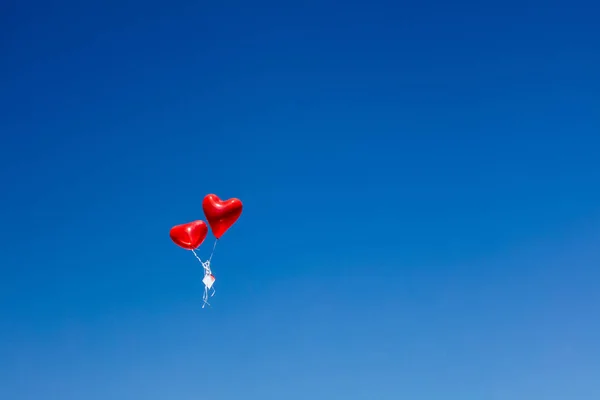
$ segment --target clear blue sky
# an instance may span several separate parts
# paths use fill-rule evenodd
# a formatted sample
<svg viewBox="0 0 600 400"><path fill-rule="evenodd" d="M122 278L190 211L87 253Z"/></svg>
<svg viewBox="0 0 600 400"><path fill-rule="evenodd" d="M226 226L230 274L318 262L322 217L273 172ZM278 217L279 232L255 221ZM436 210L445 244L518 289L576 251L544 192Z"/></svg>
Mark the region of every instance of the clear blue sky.
<svg viewBox="0 0 600 400"><path fill-rule="evenodd" d="M600 6L576 1L421 2L185 2L171 1L69 2L53 5L38 0L6 3L0 7L0 183L0 398L8 400L239 400L555 400L600 398L600 290L600 74ZM217 278L213 308L202 310L202 270L191 254L170 242L170 226L202 217L201 200L210 192L244 200L245 213L219 244L212 266ZM199 252L206 257L212 243L210 236Z"/></svg>

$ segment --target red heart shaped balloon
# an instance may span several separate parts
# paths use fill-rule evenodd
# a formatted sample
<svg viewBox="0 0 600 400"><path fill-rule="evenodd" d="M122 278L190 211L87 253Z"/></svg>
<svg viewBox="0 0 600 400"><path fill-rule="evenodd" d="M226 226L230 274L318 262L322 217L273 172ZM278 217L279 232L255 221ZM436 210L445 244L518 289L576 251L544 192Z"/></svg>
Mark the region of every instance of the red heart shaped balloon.
<svg viewBox="0 0 600 400"><path fill-rule="evenodd" d="M174 243L183 248L189 250L193 250L197 248L202 244L206 237L208 232L208 228L205 222L200 220L199 220L188 223L174 226L170 231L170 236Z"/></svg>
<svg viewBox="0 0 600 400"><path fill-rule="evenodd" d="M233 198L223 201L219 199L219 197L214 194L210 194L204 197L202 205L207 220L215 237L218 239L235 223L242 213L242 203L238 198Z"/></svg>

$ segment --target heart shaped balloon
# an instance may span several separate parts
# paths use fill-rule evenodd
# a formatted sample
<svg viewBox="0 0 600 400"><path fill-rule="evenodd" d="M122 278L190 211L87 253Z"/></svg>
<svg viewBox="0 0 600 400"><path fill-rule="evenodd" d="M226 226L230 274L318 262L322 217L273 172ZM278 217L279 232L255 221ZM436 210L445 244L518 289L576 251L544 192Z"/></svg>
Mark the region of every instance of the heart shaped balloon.
<svg viewBox="0 0 600 400"><path fill-rule="evenodd" d="M202 204L204 213L214 235L218 239L235 223L242 213L242 204L241 200L234 198L222 201L216 194L208 194L204 199Z"/></svg>
<svg viewBox="0 0 600 400"><path fill-rule="evenodd" d="M170 229L170 236L174 243L183 248L189 250L193 250L197 248L202 244L206 237L208 232L208 228L205 222L201 220L195 221L175 226Z"/></svg>

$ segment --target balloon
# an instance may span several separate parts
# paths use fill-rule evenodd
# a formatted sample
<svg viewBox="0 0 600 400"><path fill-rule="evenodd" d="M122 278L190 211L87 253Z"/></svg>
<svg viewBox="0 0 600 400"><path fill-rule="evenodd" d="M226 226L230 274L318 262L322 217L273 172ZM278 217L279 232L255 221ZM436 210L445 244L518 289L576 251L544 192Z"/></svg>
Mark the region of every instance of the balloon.
<svg viewBox="0 0 600 400"><path fill-rule="evenodd" d="M170 236L174 243L183 248L189 250L193 250L197 248L202 244L206 237L208 232L208 228L205 222L201 220L198 220L184 224L178 225L171 228L170 232Z"/></svg>
<svg viewBox="0 0 600 400"><path fill-rule="evenodd" d="M233 198L223 201L219 199L219 197L214 194L210 194L204 197L202 205L204 213L214 235L218 239L235 223L242 213L242 203L238 198Z"/></svg>

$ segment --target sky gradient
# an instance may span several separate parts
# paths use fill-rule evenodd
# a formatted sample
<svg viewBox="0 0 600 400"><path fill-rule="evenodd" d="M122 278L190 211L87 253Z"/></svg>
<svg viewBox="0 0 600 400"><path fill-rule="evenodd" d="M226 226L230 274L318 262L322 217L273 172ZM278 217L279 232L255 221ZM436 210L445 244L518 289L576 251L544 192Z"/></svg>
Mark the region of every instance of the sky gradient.
<svg viewBox="0 0 600 400"><path fill-rule="evenodd" d="M600 268L600 35L594 2L512 1L485 5L480 2L311 2L168 2L127 0L118 2L8 2L0 7L0 183L0 400L48 400L239 400L555 400L600 398ZM219 243L213 261L216 293L210 309L202 309L202 269L191 254L170 242L170 226L202 218L201 200L206 193L242 199L245 209L240 219ZM199 253L206 258L214 240L209 236Z"/></svg>

